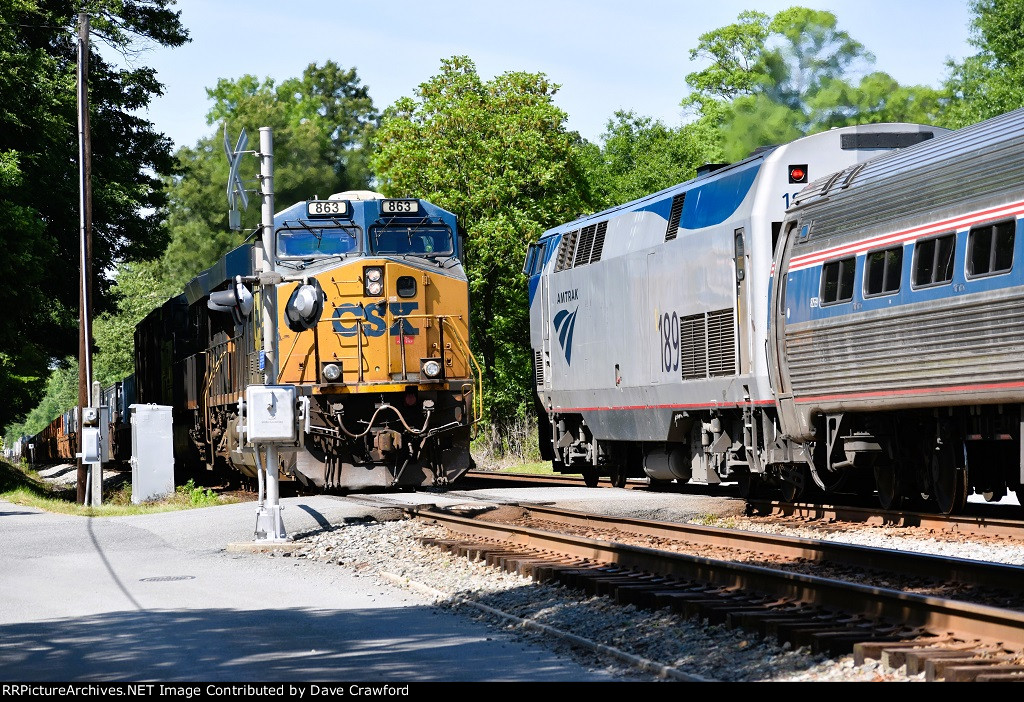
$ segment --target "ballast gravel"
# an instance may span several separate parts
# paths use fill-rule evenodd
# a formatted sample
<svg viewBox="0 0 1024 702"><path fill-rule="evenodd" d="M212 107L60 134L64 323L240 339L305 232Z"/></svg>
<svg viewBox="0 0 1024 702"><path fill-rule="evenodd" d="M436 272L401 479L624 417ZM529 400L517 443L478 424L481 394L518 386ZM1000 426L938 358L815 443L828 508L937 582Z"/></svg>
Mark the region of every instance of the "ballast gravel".
<svg viewBox="0 0 1024 702"><path fill-rule="evenodd" d="M420 543L420 537L445 537L443 527L410 520L351 523L301 539L302 547L286 555L331 563L374 576L387 584L407 587L435 605L453 609L543 644L588 666L639 681L690 679L740 682L853 681L922 681L924 676L906 676L902 670L886 670L873 660L856 667L850 655L833 659L747 632L685 618L665 610L651 612L617 604L603 596L584 598L564 587L545 584ZM592 646L558 636L559 632L588 641ZM494 610L516 617L512 620L494 615ZM653 663L654 667L637 665L637 660Z"/></svg>

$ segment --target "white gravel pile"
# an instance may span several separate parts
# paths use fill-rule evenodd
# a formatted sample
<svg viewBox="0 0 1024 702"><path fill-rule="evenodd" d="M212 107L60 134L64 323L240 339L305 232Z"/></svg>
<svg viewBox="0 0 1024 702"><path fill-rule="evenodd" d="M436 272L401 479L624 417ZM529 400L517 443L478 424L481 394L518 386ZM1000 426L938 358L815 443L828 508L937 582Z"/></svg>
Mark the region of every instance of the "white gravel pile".
<svg viewBox="0 0 1024 702"><path fill-rule="evenodd" d="M902 681L924 679L882 669L875 663L855 668L851 655L834 660L759 637L751 632L689 620L665 610L654 612L618 605L603 596L584 599L560 586L550 586L418 543L418 536L444 537L443 528L411 520L347 525L306 538L304 547L292 556L329 562L374 575L391 584L398 583L423 594L439 606L451 607L522 635L543 640L546 644L591 666L642 680L705 679L732 681ZM561 638L550 629L595 643L596 648ZM512 620L496 617L494 609L517 618ZM650 662L645 670L637 665L644 661Z"/></svg>

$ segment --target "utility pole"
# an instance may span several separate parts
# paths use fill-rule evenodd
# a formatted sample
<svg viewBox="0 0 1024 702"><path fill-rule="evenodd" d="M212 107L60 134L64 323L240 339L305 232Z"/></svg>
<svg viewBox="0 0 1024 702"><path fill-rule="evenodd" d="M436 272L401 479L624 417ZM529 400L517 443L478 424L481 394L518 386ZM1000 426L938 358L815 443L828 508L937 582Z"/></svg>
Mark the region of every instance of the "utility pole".
<svg viewBox="0 0 1024 702"><path fill-rule="evenodd" d="M91 142L89 126L87 85L90 22L87 14L81 12L78 16L78 42L77 87L80 188L80 262L81 278L79 290L80 299L78 418L79 437L83 426L83 408L90 405L92 386L91 331L92 309L92 253L91 232L92 224L91 201ZM77 464L77 502L85 505L86 497L87 466L79 456Z"/></svg>

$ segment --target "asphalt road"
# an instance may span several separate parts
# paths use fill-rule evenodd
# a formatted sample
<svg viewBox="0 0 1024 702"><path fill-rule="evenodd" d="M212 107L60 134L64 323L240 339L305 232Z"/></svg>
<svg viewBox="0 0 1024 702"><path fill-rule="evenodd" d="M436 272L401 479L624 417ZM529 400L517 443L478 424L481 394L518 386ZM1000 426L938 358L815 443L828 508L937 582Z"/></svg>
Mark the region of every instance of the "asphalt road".
<svg viewBox="0 0 1024 702"><path fill-rule="evenodd" d="M100 682L195 682L382 681L399 683L481 681L612 681L612 676L586 669L566 658L429 603L414 592L383 585L338 566L268 556L231 550L229 544L252 543L256 505L247 503L143 516L96 519L57 515L0 501L0 680L7 682L85 681ZM283 499L286 530L292 536L374 514L375 507L319 496Z"/></svg>

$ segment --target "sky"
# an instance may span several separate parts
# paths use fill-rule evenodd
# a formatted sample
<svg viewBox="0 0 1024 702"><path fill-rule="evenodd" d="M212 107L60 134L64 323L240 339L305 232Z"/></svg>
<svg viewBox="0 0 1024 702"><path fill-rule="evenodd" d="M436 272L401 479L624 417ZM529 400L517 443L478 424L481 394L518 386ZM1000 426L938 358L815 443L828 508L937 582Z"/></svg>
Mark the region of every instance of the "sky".
<svg viewBox="0 0 1024 702"><path fill-rule="evenodd" d="M204 118L211 105L206 92L221 78L236 79L246 74L279 80L300 76L309 63L333 62L356 71L379 111L403 96L414 96L417 86L439 72L441 59L457 55L469 56L485 81L507 71L540 72L561 86L553 101L568 114L567 127L596 143L616 110L630 110L676 127L686 119L678 104L688 91L684 76L707 65L689 58L701 34L734 22L741 11L754 8L770 15L795 5L834 12L839 26L877 57L872 69L885 71L903 84L939 86L947 74L946 62L977 53L970 43L968 0L718 0L698 3L686 0L519 0L511 2L441 0L357 2L346 0L248 0L244 3L221 0L179 0L176 6L193 41L176 49L150 48L131 61L155 68L166 94L154 99L146 116L180 148L215 132Z"/></svg>

